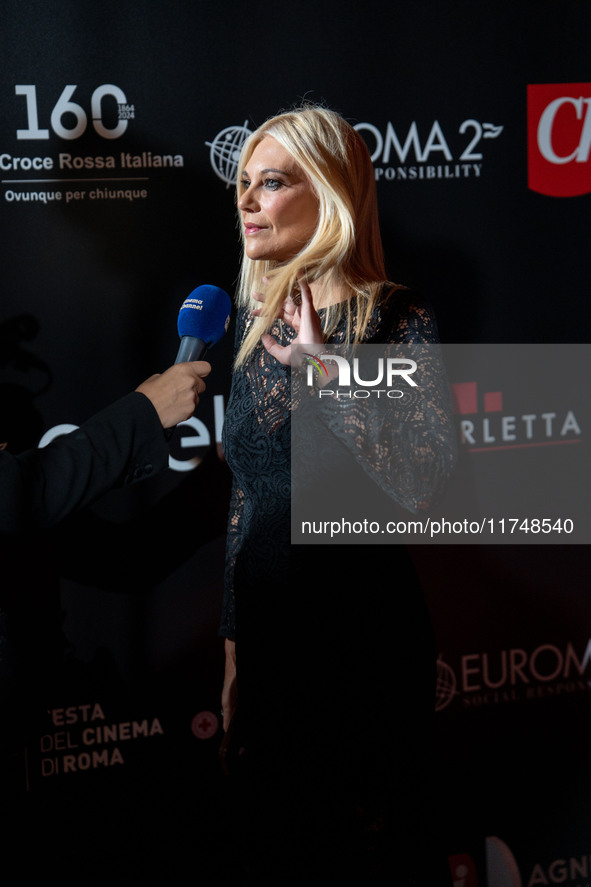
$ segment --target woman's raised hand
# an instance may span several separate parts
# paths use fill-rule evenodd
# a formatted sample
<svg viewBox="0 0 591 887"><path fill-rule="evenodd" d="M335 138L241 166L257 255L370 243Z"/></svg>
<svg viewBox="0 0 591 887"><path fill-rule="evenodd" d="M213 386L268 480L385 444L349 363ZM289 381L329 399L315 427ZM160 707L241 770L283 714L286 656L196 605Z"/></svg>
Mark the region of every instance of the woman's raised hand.
<svg viewBox="0 0 591 887"><path fill-rule="evenodd" d="M302 277L299 281L301 296L301 302L297 305L290 294L285 300L279 318L295 330L296 336L291 345L282 346L268 333L261 335L261 341L268 352L284 365L292 365L292 347L299 345L307 346L316 345L322 345L324 341L320 317L314 307L312 294L309 285ZM264 301L264 297L259 294L255 294L255 298L260 301ZM260 315L260 310L256 309L252 313L256 316Z"/></svg>

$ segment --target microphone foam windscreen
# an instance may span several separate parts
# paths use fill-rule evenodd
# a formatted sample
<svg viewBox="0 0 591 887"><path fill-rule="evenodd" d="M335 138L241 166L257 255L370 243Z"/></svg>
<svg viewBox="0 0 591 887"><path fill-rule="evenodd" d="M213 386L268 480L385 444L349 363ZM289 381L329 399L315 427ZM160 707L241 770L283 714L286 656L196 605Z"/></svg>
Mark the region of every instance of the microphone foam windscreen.
<svg viewBox="0 0 591 887"><path fill-rule="evenodd" d="M182 305L178 315L177 328L180 337L189 336L202 340L210 347L219 341L227 330L230 318L231 308L231 300L227 293L218 287L211 285L201 285L191 292Z"/></svg>

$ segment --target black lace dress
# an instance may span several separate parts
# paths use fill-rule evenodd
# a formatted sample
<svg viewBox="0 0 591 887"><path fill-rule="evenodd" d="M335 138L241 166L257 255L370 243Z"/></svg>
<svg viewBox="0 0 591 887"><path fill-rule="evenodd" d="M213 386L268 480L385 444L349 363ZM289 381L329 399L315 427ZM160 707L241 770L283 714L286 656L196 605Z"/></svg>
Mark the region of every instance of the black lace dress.
<svg viewBox="0 0 591 887"><path fill-rule="evenodd" d="M253 883L270 883L312 884L337 871L352 872L358 864L365 884L377 883L399 849L406 860L416 846L425 867L429 851L425 820L429 743L434 705L434 652L430 624L417 577L407 550L401 545L291 545L291 391L290 372L259 345L243 368L235 372L223 432L224 452L234 477L228 528L226 580L221 635L236 638L241 759L246 791L245 824L256 872ZM365 404L358 413L354 406L328 417L329 432L340 439L339 471L348 494L379 482L388 508L417 510L429 492L442 486L452 470L453 453L445 417L392 429L387 448L377 442L373 456L361 455L357 444L359 425L367 421ZM378 303L365 338L368 343L436 343L436 323L429 308L402 288ZM399 884L439 885L448 882L405 872L399 867ZM294 332L278 321L272 332L282 344L289 344ZM237 318L237 346L244 335L250 319L243 308ZM330 338L331 343L344 343L345 323Z"/></svg>

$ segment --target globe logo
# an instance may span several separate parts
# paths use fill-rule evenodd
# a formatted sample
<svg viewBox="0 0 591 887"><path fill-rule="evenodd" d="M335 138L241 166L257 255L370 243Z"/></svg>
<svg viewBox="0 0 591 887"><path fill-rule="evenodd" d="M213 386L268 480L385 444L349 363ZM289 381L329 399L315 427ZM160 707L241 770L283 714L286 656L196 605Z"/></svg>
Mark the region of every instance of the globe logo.
<svg viewBox="0 0 591 887"><path fill-rule="evenodd" d="M210 162L215 173L228 187L236 182L238 162L242 146L251 133L247 126L248 120L245 120L244 125L227 127L217 134L212 142L205 143L210 149Z"/></svg>
<svg viewBox="0 0 591 887"><path fill-rule="evenodd" d="M454 673L450 666L445 663L441 658L438 658L437 663L436 694L436 702L435 707L436 711L440 711L447 707L451 702L454 696L457 695L456 684L456 678Z"/></svg>

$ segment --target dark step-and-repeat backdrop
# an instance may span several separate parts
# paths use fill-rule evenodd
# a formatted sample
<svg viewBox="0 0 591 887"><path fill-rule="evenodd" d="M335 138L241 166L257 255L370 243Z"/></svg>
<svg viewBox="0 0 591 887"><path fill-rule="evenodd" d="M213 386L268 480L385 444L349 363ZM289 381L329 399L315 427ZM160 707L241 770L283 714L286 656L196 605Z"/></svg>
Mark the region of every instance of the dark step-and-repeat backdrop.
<svg viewBox="0 0 591 887"><path fill-rule="evenodd" d="M456 510L421 539L415 527L406 534L433 616L438 648L437 728L440 824L455 887L587 887L591 882L591 768L589 751L591 640L587 371L590 310L591 74L589 51L591 8L583 1L345 3L325 0L288 5L187 2L55 2L4 0L1 5L1 249L0 357L3 439L34 447L73 427L174 361L178 345L176 319L182 300L204 282L233 293L240 255L232 185L241 142L265 118L305 99L326 103L350 119L366 140L374 163L389 276L422 291L435 306L443 342L468 348L469 360L450 367L461 471L481 498L477 516ZM227 839L228 783L218 762L223 654L218 636L229 478L220 445L232 354L233 326L209 354L213 370L195 417L174 432L169 470L134 487L116 491L41 538L20 540L2 553L0 588L20 626L26 658L22 691L3 702L2 808L17 829L0 854L16 866L2 883L123 884L219 884L233 849ZM504 484L511 495L488 514L488 496Z"/></svg>

